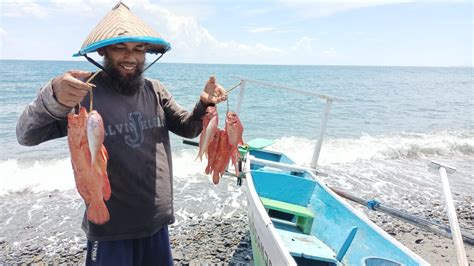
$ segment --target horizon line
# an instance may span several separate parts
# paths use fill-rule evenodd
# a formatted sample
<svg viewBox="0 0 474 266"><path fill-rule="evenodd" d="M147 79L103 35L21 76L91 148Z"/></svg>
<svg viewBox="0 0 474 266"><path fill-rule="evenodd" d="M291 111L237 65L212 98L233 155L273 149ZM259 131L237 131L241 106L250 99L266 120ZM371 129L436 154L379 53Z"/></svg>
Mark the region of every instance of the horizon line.
<svg viewBox="0 0 474 266"><path fill-rule="evenodd" d="M347 64L348 65L342 64L309 64L265 64L243 63L206 63L184 62L163 62L163 61L159 64L183 64L206 65L238 65L261 66L332 66L337 67L335 66L348 67L423 67L430 68L428 67L437 68L473 68L474 65L362 65L364 64L359 65ZM88 63L88 60L73 60L51 59L10 59L0 58L0 61L35 61L58 62L83 62Z"/></svg>

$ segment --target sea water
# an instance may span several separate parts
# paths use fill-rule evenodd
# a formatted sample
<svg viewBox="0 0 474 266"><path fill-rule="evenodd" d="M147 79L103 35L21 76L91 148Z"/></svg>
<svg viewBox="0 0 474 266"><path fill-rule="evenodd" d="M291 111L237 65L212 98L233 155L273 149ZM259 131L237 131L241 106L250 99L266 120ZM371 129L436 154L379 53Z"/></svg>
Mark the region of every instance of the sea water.
<svg viewBox="0 0 474 266"><path fill-rule="evenodd" d="M473 69L457 67L408 67L232 65L182 64L159 63L146 71L146 76L161 80L181 106L189 110L194 106L209 76L216 75L218 82L227 89L239 83L233 75L291 87L299 90L332 96L341 99L332 104L318 167L329 176L321 177L324 182L362 197L375 197L388 205L403 208L429 208L429 200L442 200L441 182L438 173L429 171L429 163L433 160L456 167L457 171L448 177L456 199L472 195L474 184L474 106ZM72 69L95 71L94 66L85 62L38 61L0 61L0 198L11 200L18 195L34 198L53 192L77 198L66 138L48 141L32 148L18 145L15 134L16 122L27 104L34 100L39 89L52 78ZM247 83L243 92L241 109L239 115L244 127L244 142L256 138L267 138L275 141L268 149L282 151L299 164L309 166L320 129L325 103L322 99L285 90ZM178 221L197 215L229 215L246 207L244 189L236 185L235 179L227 177L217 186L212 185L211 178L203 173L207 162L196 161L197 148L183 144L181 137L172 135L175 209ZM219 104L220 128L224 127L224 117L227 109L235 110L240 92L238 87L230 93L228 103ZM9 210L0 219L0 224L11 223L13 210ZM43 207L39 204L29 211L35 213ZM78 229L80 221L74 221ZM3 203L2 214L6 211Z"/></svg>

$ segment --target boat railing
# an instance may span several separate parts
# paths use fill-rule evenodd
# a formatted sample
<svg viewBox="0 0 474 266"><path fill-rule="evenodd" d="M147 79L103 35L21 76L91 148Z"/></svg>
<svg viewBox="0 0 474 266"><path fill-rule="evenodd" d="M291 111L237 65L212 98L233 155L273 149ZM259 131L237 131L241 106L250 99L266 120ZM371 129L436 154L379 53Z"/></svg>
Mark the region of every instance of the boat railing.
<svg viewBox="0 0 474 266"><path fill-rule="evenodd" d="M239 86L240 90L237 102L236 109L236 113L240 113L241 106L247 83L250 83L273 89L282 89L300 94L318 98L325 100L325 107L323 116L321 122L319 136L316 143L313 154L310 166L317 174L319 172L316 170L318 163L319 157L322 145L327 124L330 112L331 106L334 101L341 101L343 99L323 94L307 91L290 87L285 85L275 84L263 81L256 80L240 76L232 75L230 77L240 80Z"/></svg>

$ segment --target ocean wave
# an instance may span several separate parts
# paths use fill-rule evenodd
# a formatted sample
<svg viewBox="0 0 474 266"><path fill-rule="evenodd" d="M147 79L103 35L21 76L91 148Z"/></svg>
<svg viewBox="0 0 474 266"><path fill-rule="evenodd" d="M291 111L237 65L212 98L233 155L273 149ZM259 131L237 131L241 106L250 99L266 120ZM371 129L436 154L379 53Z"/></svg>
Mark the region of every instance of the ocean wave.
<svg viewBox="0 0 474 266"><path fill-rule="evenodd" d="M41 161L37 161L26 164L16 160L12 159L0 162L0 170L3 174L0 178L0 195L16 192L25 191L39 192L43 191L66 190L74 188L75 186L72 167L69 158L64 159Z"/></svg>
<svg viewBox="0 0 474 266"><path fill-rule="evenodd" d="M75 184L72 166L69 157L68 158L39 160L25 162L21 160L11 159L0 161L0 171L2 174L0 177L0 195L25 191L37 192L75 189ZM184 186L189 186L190 184L202 182L212 182L210 177L204 175L204 170L207 164L207 160L200 161L195 159L197 154L197 149L192 148L178 151L173 154L173 172L175 180L180 182Z"/></svg>
<svg viewBox="0 0 474 266"><path fill-rule="evenodd" d="M371 136L366 134L358 138L328 138L324 140L321 151L319 163L321 165L337 163L349 163L361 160L371 160L378 159L382 160L411 159L423 159L428 157L451 156L466 156L470 157L474 156L474 132L466 131L462 132L443 132L427 134L425 133L404 133L375 136ZM292 137L284 137L276 140L274 144L269 149L281 151L285 153L298 163L304 165L310 165L316 141L304 138Z"/></svg>
<svg viewBox="0 0 474 266"><path fill-rule="evenodd" d="M358 138L327 138L323 144L318 165L323 166L335 166L341 163L355 168L362 160L367 168L376 168L378 162L383 161L388 162L400 159L422 159L435 157L449 161L458 158L462 161L470 161L474 156L474 132L442 132L433 134L411 133L405 133L376 136L365 135ZM70 158L61 158L63 159L39 160L26 163L15 159L0 161L0 195L24 191L30 191L37 192L46 191L75 189L75 183ZM208 160L196 161L197 148L192 147L173 151L173 172L175 182L184 188L191 187L196 183L211 182L211 177L203 174ZM316 140L294 137L275 139L275 143L267 148L283 152L299 164L310 166Z"/></svg>

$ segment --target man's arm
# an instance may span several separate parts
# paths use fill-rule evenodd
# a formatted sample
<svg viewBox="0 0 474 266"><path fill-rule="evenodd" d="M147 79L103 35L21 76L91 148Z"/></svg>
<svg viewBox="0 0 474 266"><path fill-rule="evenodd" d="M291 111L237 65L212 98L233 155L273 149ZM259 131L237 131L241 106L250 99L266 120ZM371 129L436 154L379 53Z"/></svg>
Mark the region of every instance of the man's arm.
<svg viewBox="0 0 474 266"><path fill-rule="evenodd" d="M53 96L52 81L50 81L40 90L36 99L25 108L17 123L16 130L17 139L20 144L28 146L36 145L48 140L64 136L67 134L67 122L65 118L72 108L60 104Z"/></svg>
<svg viewBox="0 0 474 266"><path fill-rule="evenodd" d="M199 135L202 129L202 117L205 113L206 105L201 101L197 102L192 112L190 112L181 107L174 99L167 89L157 80L152 81L154 88L158 95L159 104L161 104L165 114L168 127L172 132L180 136L188 138L193 138Z"/></svg>
<svg viewBox="0 0 474 266"><path fill-rule="evenodd" d="M152 80L155 91L158 95L158 99L165 112L169 129L174 133L183 137L193 138L199 135L202 130L202 117L204 116L207 106L214 105L228 99L225 90L220 85L216 83L216 78L212 75L205 86L203 91L200 96L200 100L196 104L191 112L188 112L175 102L173 97L165 87L158 80Z"/></svg>
<svg viewBox="0 0 474 266"><path fill-rule="evenodd" d="M67 122L66 118L68 113L84 98L90 88L90 86L79 79L89 77L92 73L84 71L73 70L55 78L46 84L39 92L35 101L28 105L18 120L16 130L17 139L20 144L28 146L33 146L48 140L64 136L67 134Z"/></svg>

